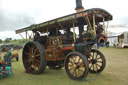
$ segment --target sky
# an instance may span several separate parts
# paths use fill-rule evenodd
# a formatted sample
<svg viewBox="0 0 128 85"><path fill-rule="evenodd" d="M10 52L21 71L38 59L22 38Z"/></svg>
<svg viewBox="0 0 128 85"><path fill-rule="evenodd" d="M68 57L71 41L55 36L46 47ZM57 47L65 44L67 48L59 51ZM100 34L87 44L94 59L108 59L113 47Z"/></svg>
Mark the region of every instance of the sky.
<svg viewBox="0 0 128 85"><path fill-rule="evenodd" d="M40 23L53 19L70 14L76 12L75 10L76 4L76 0L0 0L0 39L4 39L10 37L14 38L12 39L18 38L22 38L17 34L15 34L15 30L20 29L24 27L29 26L32 24L36 24ZM82 0L83 6L85 9L96 8L101 8L106 10L112 14L113 16L113 21L108 24L116 25L119 24L123 24L127 26L128 26L128 16L127 5L128 1L126 0Z"/></svg>

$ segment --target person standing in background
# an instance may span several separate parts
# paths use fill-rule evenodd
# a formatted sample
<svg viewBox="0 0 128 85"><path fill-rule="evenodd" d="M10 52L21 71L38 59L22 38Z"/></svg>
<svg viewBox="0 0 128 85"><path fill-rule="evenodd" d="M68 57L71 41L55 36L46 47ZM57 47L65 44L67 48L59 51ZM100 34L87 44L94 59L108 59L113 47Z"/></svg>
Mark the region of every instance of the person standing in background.
<svg viewBox="0 0 128 85"><path fill-rule="evenodd" d="M11 66L11 61L12 51L11 53L10 48L6 48L6 53L4 57L5 62L7 62L7 66Z"/></svg>
<svg viewBox="0 0 128 85"><path fill-rule="evenodd" d="M2 62L1 51L1 45L0 47L0 66Z"/></svg>

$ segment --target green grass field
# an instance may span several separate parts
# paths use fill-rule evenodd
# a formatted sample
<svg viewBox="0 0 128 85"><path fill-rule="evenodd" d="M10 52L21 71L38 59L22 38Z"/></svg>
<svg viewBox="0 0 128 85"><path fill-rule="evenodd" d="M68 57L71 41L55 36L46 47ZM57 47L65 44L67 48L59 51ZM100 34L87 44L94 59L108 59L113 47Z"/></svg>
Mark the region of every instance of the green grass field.
<svg viewBox="0 0 128 85"><path fill-rule="evenodd" d="M52 70L48 68L45 71L45 72L40 75L33 75L25 73L24 66L23 68L22 59L20 55L20 61L18 62L15 60L13 60L12 65L14 74L13 76L1 79L0 80L0 85L128 85L128 48L123 49L111 48L100 48L100 49L104 54L106 57L106 67L102 73L98 75L92 74L89 73L89 74L85 80L80 81L76 81L69 78L66 73L64 69L64 68L60 70ZM21 51L19 51L19 52L21 56Z"/></svg>

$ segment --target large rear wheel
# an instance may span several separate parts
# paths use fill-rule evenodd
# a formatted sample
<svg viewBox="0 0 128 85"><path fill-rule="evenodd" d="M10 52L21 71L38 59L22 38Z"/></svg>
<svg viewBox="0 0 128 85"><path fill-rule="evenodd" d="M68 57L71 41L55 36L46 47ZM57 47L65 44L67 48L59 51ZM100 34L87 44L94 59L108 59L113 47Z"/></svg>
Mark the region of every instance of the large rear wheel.
<svg viewBox="0 0 128 85"><path fill-rule="evenodd" d="M82 54L78 52L73 52L69 53L66 57L65 62L65 69L68 75L71 79L77 80L81 80L85 78L88 74L88 62L85 56Z"/></svg>
<svg viewBox="0 0 128 85"><path fill-rule="evenodd" d="M45 50L44 46L40 44L40 43L36 41L31 41L33 42L28 42L25 46L23 50L23 62L25 69L27 73L37 74L41 73L45 70L46 64L45 54Z"/></svg>

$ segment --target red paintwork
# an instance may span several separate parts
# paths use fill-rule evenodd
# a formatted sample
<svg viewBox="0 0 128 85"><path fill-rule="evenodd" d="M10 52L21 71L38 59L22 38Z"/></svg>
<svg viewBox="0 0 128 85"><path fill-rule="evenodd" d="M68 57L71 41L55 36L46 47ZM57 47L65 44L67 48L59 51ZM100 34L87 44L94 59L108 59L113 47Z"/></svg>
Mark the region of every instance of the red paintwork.
<svg viewBox="0 0 128 85"><path fill-rule="evenodd" d="M71 47L63 47L62 50L72 50L73 49L72 45Z"/></svg>

